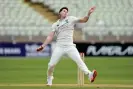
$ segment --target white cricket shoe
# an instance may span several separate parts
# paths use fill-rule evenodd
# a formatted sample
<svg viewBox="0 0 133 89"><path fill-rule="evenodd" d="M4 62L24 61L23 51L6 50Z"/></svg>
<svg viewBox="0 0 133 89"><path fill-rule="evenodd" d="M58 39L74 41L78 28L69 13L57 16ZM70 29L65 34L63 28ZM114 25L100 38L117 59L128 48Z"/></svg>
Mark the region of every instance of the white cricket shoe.
<svg viewBox="0 0 133 89"><path fill-rule="evenodd" d="M89 74L89 78L91 83L94 82L95 79L97 75L97 72L98 71L94 70Z"/></svg>
<svg viewBox="0 0 133 89"><path fill-rule="evenodd" d="M49 76L48 78L47 76L47 84L45 85L49 86L52 86L52 82L54 78L53 76Z"/></svg>

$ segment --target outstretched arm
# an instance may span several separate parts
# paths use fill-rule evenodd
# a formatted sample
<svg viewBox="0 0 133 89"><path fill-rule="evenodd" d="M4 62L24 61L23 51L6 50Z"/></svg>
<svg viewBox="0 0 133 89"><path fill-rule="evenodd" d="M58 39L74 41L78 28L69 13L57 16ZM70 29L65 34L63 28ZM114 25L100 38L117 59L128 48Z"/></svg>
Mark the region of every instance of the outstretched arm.
<svg viewBox="0 0 133 89"><path fill-rule="evenodd" d="M35 50L40 51L44 50L42 49L45 48L46 45L50 43L53 39L54 35L55 32L53 30L47 37L43 44Z"/></svg>
<svg viewBox="0 0 133 89"><path fill-rule="evenodd" d="M87 15L87 16L84 17L78 20L79 23L86 23L88 20L92 12L94 12L94 11L96 7L95 6L91 8L90 9Z"/></svg>

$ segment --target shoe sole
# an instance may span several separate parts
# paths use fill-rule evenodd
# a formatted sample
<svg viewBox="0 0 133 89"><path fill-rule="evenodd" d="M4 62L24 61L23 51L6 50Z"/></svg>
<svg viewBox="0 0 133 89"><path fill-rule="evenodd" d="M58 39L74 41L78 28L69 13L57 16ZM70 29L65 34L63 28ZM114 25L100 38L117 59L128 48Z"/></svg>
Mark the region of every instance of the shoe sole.
<svg viewBox="0 0 133 89"><path fill-rule="evenodd" d="M53 85L46 84L46 86L51 87Z"/></svg>
<svg viewBox="0 0 133 89"><path fill-rule="evenodd" d="M95 69L94 72L92 80L91 78L91 83L94 82L95 79L97 75L97 71Z"/></svg>

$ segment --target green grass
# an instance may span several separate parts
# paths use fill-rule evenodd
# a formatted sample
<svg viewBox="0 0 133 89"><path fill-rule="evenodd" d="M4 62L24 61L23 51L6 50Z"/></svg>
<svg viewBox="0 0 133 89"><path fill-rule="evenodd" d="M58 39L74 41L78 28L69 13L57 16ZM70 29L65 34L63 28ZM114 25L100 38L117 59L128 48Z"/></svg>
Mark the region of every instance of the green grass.
<svg viewBox="0 0 133 89"><path fill-rule="evenodd" d="M45 58L0 58L0 83L45 83L46 79L46 78L47 65L49 61L47 57L46 61ZM98 75L97 79L95 83L127 83L133 84L133 59L131 58L100 58L96 57L98 58L86 58L85 61L89 69L97 69L98 73ZM55 78L54 83L76 83L77 76L77 67L75 63L71 60L61 60L59 64L58 63L55 69ZM88 82L87 77L86 77L85 81L86 83ZM29 59L31 60L26 60ZM67 59L66 57L65 59Z"/></svg>
<svg viewBox="0 0 133 89"><path fill-rule="evenodd" d="M49 61L48 59L50 58L26 58L13 57L9 58L0 58L0 84L27 84L31 83L38 84L45 84L46 82L46 78L47 66ZM98 72L98 76L94 84L132 84L133 86L133 58L131 57L99 57L87 57L86 59L85 57L85 62L90 70L96 69ZM61 60L57 66L56 66L54 74L55 78L53 82L53 83L58 84L64 83L71 84L77 83L77 67L75 63L71 60L66 60L69 58L62 58L65 60ZM27 87L29 88L23 87L11 87L13 89L45 89L47 88L39 87ZM67 87L63 88L60 89L76 89L78 88L72 87L73 88ZM0 89L10 89L10 87L4 87L0 87ZM86 76L85 79L85 83L89 83L89 82ZM82 89L88 89L86 88L79 88ZM110 88L113 89L115 88Z"/></svg>

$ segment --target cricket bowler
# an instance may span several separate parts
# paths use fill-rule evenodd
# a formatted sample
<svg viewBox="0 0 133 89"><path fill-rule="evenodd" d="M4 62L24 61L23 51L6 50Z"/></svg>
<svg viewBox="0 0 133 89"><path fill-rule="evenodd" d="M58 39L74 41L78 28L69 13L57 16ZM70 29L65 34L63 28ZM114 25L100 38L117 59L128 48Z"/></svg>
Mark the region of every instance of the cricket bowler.
<svg viewBox="0 0 133 89"><path fill-rule="evenodd" d="M61 57L65 54L67 54L77 65L84 73L86 75L87 75L90 81L90 82L94 82L95 79L97 75L97 71L96 70L90 71L87 67L85 63L83 62L77 49L75 44L73 42L73 37L74 27L76 23L86 23L88 20L92 12L94 12L95 8L96 7L92 7L89 11L87 15L88 16L86 16L82 18L77 18L73 16L69 16L68 14L68 10L69 11L67 7L62 7L59 11L59 18L52 26L52 30L48 36L47 37L43 44L38 48L37 49L38 52L43 50L46 46L48 44L53 40L54 35L58 36L57 37L56 44L56 46L53 52L50 60L48 64L47 77L47 84L48 86L52 86L52 82L54 78L53 76L54 68L59 61Z"/></svg>

